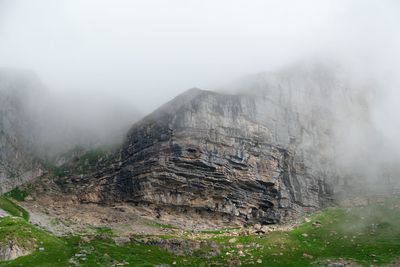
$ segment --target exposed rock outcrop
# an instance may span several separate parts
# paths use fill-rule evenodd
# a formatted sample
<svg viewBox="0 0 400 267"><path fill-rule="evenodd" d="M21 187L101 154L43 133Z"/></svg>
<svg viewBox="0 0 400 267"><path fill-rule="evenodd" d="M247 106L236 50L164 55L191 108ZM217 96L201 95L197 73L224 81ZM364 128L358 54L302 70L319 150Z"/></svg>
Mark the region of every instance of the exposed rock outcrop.
<svg viewBox="0 0 400 267"><path fill-rule="evenodd" d="M30 109L31 101L35 98L35 94L40 87L40 83L36 80L35 76L28 72L22 72L1 70L0 73L0 194L5 192L16 186L33 179L41 175L41 169L38 163L34 161L33 152L33 143L35 139L36 130L36 126L30 115Z"/></svg>
<svg viewBox="0 0 400 267"><path fill-rule="evenodd" d="M108 165L93 173L86 175L73 175L53 180L64 193L76 195L80 202L109 204L117 202L130 202L152 208L156 217L162 218L167 214L183 218L187 217L236 223L259 223L264 224L277 223L307 211L318 209L327 204L336 187L340 187L343 179L336 165L336 138L341 128L351 116L363 116L366 108L364 94L358 93L366 88L353 85L342 73L325 66L313 65L312 67L288 69L277 74L261 74L244 83L239 93L232 95L196 89L192 89L177 97L134 125L128 134L122 149Z"/></svg>
<svg viewBox="0 0 400 267"><path fill-rule="evenodd" d="M16 259L16 258L30 254L33 251L25 249L24 247L20 246L16 243L12 242L10 242L7 244L0 243L0 261L4 261Z"/></svg>

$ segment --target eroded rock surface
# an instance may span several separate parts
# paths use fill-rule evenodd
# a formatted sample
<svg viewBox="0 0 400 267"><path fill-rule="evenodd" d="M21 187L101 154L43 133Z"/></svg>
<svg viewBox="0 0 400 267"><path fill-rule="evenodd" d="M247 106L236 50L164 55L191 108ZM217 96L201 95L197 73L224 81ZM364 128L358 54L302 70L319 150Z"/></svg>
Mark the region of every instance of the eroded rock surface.
<svg viewBox="0 0 400 267"><path fill-rule="evenodd" d="M12 260L22 256L24 256L29 254L33 251L29 250L28 250L14 242L9 242L5 244L4 243L0 243L0 260L4 260L4 261L8 260Z"/></svg>
<svg viewBox="0 0 400 267"><path fill-rule="evenodd" d="M33 179L41 175L41 167L35 162L32 149L36 131L36 126L30 115L30 104L39 86L38 82L32 73L20 71L13 71L0 69L0 194L12 189L13 187Z"/></svg>
<svg viewBox="0 0 400 267"><path fill-rule="evenodd" d="M259 75L243 85L237 94L225 94L196 89L192 89L177 97L134 125L129 132L121 151L98 171L87 175L81 174L55 179L55 183L64 193L76 195L80 202L107 204L127 202L152 208L155 216L161 219L173 216L184 218L202 218L208 220L219 220L228 223L256 223L267 224L280 222L307 211L318 209L327 204L335 189L342 181L335 162L337 126L345 125L349 117L362 114L365 110L364 100L346 79L336 72L321 65L306 69L290 69L277 74ZM347 117L340 113L347 112Z"/></svg>

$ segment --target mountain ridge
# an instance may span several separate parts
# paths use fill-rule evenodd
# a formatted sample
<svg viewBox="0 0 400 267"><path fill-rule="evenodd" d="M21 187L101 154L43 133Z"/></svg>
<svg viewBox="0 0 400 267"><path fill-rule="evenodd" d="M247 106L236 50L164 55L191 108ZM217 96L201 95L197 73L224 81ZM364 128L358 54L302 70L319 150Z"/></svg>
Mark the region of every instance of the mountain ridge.
<svg viewBox="0 0 400 267"><path fill-rule="evenodd" d="M33 197L40 199L42 195L54 197L54 201L65 199L78 203L91 203L103 205L113 205L124 203L145 209L154 217L168 223L183 222L189 218L198 222L237 225L261 223L266 224L285 222L306 213L329 205L337 193L343 191L347 176L337 164L337 125L345 125L351 118L365 112L356 100L361 90L334 69L316 67L297 72L293 70L276 74L256 75L260 79L252 81L235 94L216 92L192 88L163 105L132 126L119 150L106 156L100 156L93 162L82 160L76 161L83 166L66 165L64 173L55 176L51 171L34 184ZM344 109L350 112L346 118L337 111Z"/></svg>

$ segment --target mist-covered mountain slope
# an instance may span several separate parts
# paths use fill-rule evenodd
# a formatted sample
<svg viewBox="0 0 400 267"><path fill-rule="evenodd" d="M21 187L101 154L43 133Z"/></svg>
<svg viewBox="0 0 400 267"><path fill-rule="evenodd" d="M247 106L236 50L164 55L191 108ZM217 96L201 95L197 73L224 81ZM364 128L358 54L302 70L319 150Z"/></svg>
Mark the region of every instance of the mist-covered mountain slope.
<svg viewBox="0 0 400 267"><path fill-rule="evenodd" d="M41 169L39 164L34 160L33 151L33 144L36 139L36 127L30 116L30 106L35 97L40 97L42 89L41 85L37 78L32 73L24 71L6 70L1 70L0 73L0 194L5 192L16 186L41 175Z"/></svg>
<svg viewBox="0 0 400 267"><path fill-rule="evenodd" d="M346 175L336 157L342 152L337 143L343 132L342 128L350 122L357 122L362 129L370 129L365 89L361 84L353 84L348 77L336 69L323 65L289 68L277 73L260 74L243 83L239 92L235 94L220 93L196 89L192 89L176 97L134 125L130 130L120 152L115 154L113 159L102 163L98 171L87 174L74 174L47 180L47 186L42 180L39 187L53 187L81 202L105 204L128 202L152 210L155 217L167 220L174 218L216 221L235 224L252 223L275 223L287 220L304 212L318 209L329 203L335 192L343 190Z"/></svg>
<svg viewBox="0 0 400 267"><path fill-rule="evenodd" d="M115 99L109 98L105 100L100 94L96 96L88 96L76 95L72 92L57 93L47 89L36 75L30 71L14 69L0 69L0 194L9 191L14 187L39 176L45 171L68 161L73 163L73 159L85 155L88 150L96 150L102 147L112 147L122 142L124 135L131 125L140 116L134 107L119 102Z"/></svg>

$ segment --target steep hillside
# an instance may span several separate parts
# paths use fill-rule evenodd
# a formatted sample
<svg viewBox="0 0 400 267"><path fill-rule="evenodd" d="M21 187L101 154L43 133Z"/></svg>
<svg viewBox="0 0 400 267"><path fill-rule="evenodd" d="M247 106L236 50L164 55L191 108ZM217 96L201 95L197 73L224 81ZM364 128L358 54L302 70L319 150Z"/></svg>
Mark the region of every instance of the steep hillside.
<svg viewBox="0 0 400 267"><path fill-rule="evenodd" d="M112 159L103 160L99 170L88 173L77 173L49 180L55 187L81 202L108 204L119 202L128 202L152 210L155 217L166 221L190 218L195 221L213 221L233 224L258 223L267 224L281 222L308 211L319 209L329 202L335 191L343 190L343 172L338 168L336 158L338 153L337 138L341 137L343 127L356 118L361 127L368 128L368 112L363 86L352 82L337 69L319 65L290 68L274 74L261 74L244 83L239 93L235 95L192 89L177 97L134 125L129 132L122 148Z"/></svg>
<svg viewBox="0 0 400 267"><path fill-rule="evenodd" d="M139 115L135 109L125 103L121 103L116 99L104 99L100 96L85 95L87 96L76 95L73 90L60 93L56 93L47 90L35 74L29 71L10 69L0 69L0 193L4 193L14 187L41 175L43 171L51 169L67 161L72 161L78 155L84 154L89 150L105 146L110 147L121 143L126 132Z"/></svg>
<svg viewBox="0 0 400 267"><path fill-rule="evenodd" d="M0 193L4 193L13 187L39 176L41 172L39 165L34 162L32 154L33 150L33 143L35 139L36 129L34 122L30 116L30 106L33 100L40 95L41 90L41 86L36 77L32 73L20 71L0 70L0 75Z"/></svg>

